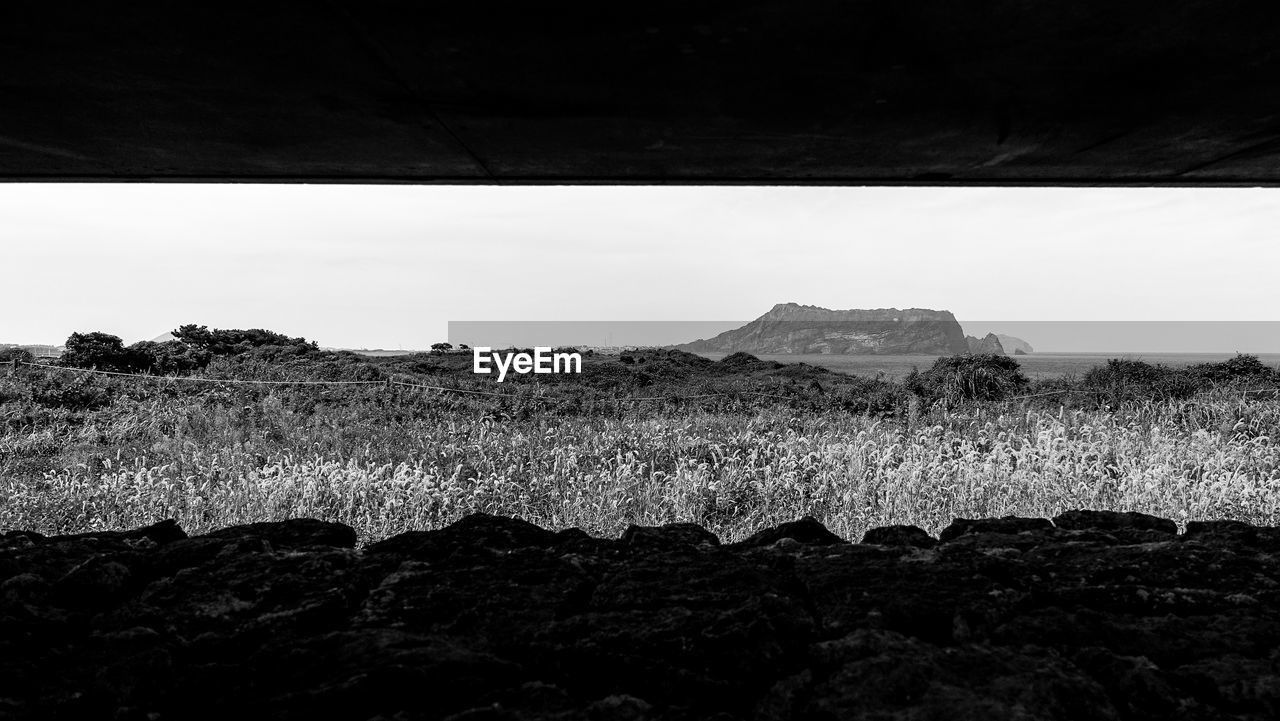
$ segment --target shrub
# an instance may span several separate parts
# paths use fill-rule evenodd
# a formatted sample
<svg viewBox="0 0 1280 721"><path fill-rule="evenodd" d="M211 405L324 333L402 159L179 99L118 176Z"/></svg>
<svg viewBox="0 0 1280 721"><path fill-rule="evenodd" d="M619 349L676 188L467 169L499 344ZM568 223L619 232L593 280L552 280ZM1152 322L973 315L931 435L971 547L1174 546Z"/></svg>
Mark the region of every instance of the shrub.
<svg viewBox="0 0 1280 721"><path fill-rule="evenodd" d="M965 401L984 401L1001 400L1026 389L1029 384L1028 378L1023 374L1017 361L1008 356L991 354L979 354L944 357L937 359L931 368L923 373L913 372L905 381L909 390L932 400L941 400L950 405Z"/></svg>
<svg viewBox="0 0 1280 721"><path fill-rule="evenodd" d="M740 351L731 354L718 361L717 365L720 370L735 373L741 373L782 368L784 364L773 361L764 361L751 354Z"/></svg>
<svg viewBox="0 0 1280 721"><path fill-rule="evenodd" d="M1153 365L1137 359L1109 359L1106 365L1092 368L1082 378L1082 389L1094 392L1096 398L1113 405L1128 401L1139 401L1161 399L1180 399L1189 397L1199 390L1200 385L1192 374L1158 364Z"/></svg>
<svg viewBox="0 0 1280 721"><path fill-rule="evenodd" d="M177 340L197 350L206 352L214 356L236 355L263 346L295 346L305 350L318 350L318 345L313 341L309 342L303 337L290 337L280 333L263 329L209 329L205 326L186 324L171 332Z"/></svg>
<svg viewBox="0 0 1280 721"><path fill-rule="evenodd" d="M1262 381L1272 381L1275 376L1274 372L1255 356L1247 354L1238 354L1233 358L1225 361L1197 364L1188 368L1189 372L1201 379L1214 383L1224 383L1229 384L1239 382Z"/></svg>
<svg viewBox="0 0 1280 721"><path fill-rule="evenodd" d="M66 350L59 359L59 364L69 367L84 368L123 372L133 371L133 355L125 348L121 339L117 336L101 332L88 333L72 333L68 338L65 345Z"/></svg>
<svg viewBox="0 0 1280 721"><path fill-rule="evenodd" d="M0 348L0 363L9 363L15 360L22 363L33 363L36 357L28 350L23 347L16 347Z"/></svg>
<svg viewBox="0 0 1280 721"><path fill-rule="evenodd" d="M44 376L40 375L31 382L31 398L36 404L49 408L59 408L74 411L90 411L105 407L112 402L113 394L108 386L101 382L103 377L81 374L73 378Z"/></svg>
<svg viewBox="0 0 1280 721"><path fill-rule="evenodd" d="M186 374L206 366L212 357L208 352L188 346L178 341L155 342L151 341L141 341L128 347L129 363L134 370L159 375L179 375Z"/></svg>
<svg viewBox="0 0 1280 721"><path fill-rule="evenodd" d="M905 385L876 379L854 377L833 389L829 395L831 406L851 413L883 418L901 416L908 407L910 393Z"/></svg>

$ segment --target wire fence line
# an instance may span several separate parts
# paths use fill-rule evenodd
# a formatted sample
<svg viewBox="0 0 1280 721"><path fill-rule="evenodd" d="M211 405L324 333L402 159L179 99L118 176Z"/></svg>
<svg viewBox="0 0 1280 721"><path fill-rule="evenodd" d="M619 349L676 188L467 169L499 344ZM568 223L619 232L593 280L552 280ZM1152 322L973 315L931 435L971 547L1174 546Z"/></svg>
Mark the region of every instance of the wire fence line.
<svg viewBox="0 0 1280 721"><path fill-rule="evenodd" d="M35 368L167 382L183 382L229 384L311 386L343 386L370 385L388 387L401 387L470 395L548 402L554 400L537 396L525 397L512 393L473 390L425 384L394 379L336 381L224 379L184 376L161 376L59 366L15 360L10 363L15 372L18 366L26 366ZM695 400L722 397L756 396L791 401L801 400L800 398L756 391L739 390L695 395L668 394L663 396L598 398L593 400L618 402L671 401ZM1008 397L1003 400L1012 401L1067 394L1097 394L1097 389L1075 389L1066 388L1033 394ZM1280 388L1274 389L1244 389L1240 391L1242 397L1269 395L1280 398Z"/></svg>
<svg viewBox="0 0 1280 721"><path fill-rule="evenodd" d="M77 373L132 378L165 382L190 382L223 384L341 386L367 385L421 389L452 393L534 401L550 402L555 399L537 397L526 397L511 393L483 391L425 384L394 379L341 381L225 379L185 376L162 376L49 365L14 360L11 367L26 366L48 370L68 371ZM690 400L748 395L788 400L798 400L792 397L753 391L730 391L717 393L689 395L671 394L662 396L598 398L603 401L622 402Z"/></svg>
<svg viewBox="0 0 1280 721"><path fill-rule="evenodd" d="M50 365L17 361L14 365L22 365L39 368L109 376L138 378L150 380L165 381L220 383L274 385L347 385L386 384L386 380L368 381L276 381L241 379L223 379L182 376L162 376L108 371Z"/></svg>

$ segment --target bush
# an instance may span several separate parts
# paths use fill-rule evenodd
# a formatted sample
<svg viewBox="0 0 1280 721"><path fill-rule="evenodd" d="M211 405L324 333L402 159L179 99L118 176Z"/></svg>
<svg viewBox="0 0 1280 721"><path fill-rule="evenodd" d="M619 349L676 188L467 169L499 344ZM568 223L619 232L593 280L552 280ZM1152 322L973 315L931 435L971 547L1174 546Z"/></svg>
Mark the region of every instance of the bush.
<svg viewBox="0 0 1280 721"><path fill-rule="evenodd" d="M1275 380L1275 373L1255 356L1246 354L1238 354L1234 358L1224 361L1198 364L1187 368L1190 373L1210 383L1265 382Z"/></svg>
<svg viewBox="0 0 1280 721"><path fill-rule="evenodd" d="M160 375L171 375L184 374L206 366L212 356L208 351L177 341L158 342L144 341L125 347L119 337L101 332L84 333L74 333L67 339L66 350L58 361L62 366L130 373L150 373Z"/></svg>
<svg viewBox="0 0 1280 721"><path fill-rule="evenodd" d="M774 361L764 361L751 354L740 351L731 354L719 360L716 364L719 370L732 373L744 373L781 368L785 365Z"/></svg>
<svg viewBox="0 0 1280 721"><path fill-rule="evenodd" d="M79 412L96 410L111 404L113 397L110 387L105 384L103 377L80 374L72 378L39 376L31 382L31 398L36 404L49 408L59 408Z"/></svg>
<svg viewBox="0 0 1280 721"><path fill-rule="evenodd" d="M31 363L35 362L35 356L27 349L20 347L10 347L8 348L0 348L0 363L10 363L15 360L21 363Z"/></svg>
<svg viewBox="0 0 1280 721"><path fill-rule="evenodd" d="M1093 392L1099 400L1114 405L1127 401L1179 399L1190 397L1200 389L1200 384L1192 374L1158 364L1154 365L1135 359L1109 359L1106 365L1092 368L1082 378L1082 389Z"/></svg>
<svg viewBox="0 0 1280 721"><path fill-rule="evenodd" d="M186 324L171 332L177 340L194 349L216 356L237 355L261 346L294 346L307 351L318 350L318 345L313 341L309 342L303 337L290 337L283 334L263 329L209 329L205 326Z"/></svg>
<svg viewBox="0 0 1280 721"><path fill-rule="evenodd" d="M208 352L188 346L178 341L157 342L151 341L141 341L128 347L130 365L137 371L160 375L179 375L186 374L206 366L212 357Z"/></svg>
<svg viewBox="0 0 1280 721"><path fill-rule="evenodd" d="M829 394L831 406L851 413L884 418L901 416L908 409L910 392L904 385L871 378L851 377L839 385L835 386Z"/></svg>
<svg viewBox="0 0 1280 721"><path fill-rule="evenodd" d="M1029 385L1029 379L1021 372L1018 362L1009 356L990 354L979 354L944 357L937 359L931 368L923 373L913 372L905 380L908 390L932 400L941 400L951 406L964 401L989 401L1000 400L1025 390Z"/></svg>
<svg viewBox="0 0 1280 721"><path fill-rule="evenodd" d="M131 372L133 368L133 356L124 346L122 340L117 336L100 332L72 333L68 338L65 345L66 350L59 359L59 364L68 367L94 369L121 372Z"/></svg>

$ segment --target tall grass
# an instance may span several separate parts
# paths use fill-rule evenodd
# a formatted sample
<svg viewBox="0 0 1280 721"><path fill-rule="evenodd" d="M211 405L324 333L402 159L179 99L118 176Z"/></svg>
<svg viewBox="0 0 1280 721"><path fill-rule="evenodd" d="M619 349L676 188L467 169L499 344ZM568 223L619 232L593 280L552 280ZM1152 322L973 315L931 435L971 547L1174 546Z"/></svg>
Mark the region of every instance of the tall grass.
<svg viewBox="0 0 1280 721"><path fill-rule="evenodd" d="M340 397L308 392L249 392L214 403L201 396L138 395L130 407L96 410L75 423L53 417L14 426L0 440L0 529L19 528L51 533L131 527L173 517L191 533L244 522L307 516L349 523L369 542L404 530L437 528L473 511L515 515L552 529L576 526L597 534L616 535L630 523L700 522L730 541L772 524L810 514L853 541L872 526L909 522L936 533L953 518L1016 515L1049 516L1074 507L1137 510L1183 521L1226 517L1280 526L1280 403L1225 394L1202 394L1192 399L1129 404L1115 410L1058 410L1007 401L925 412L911 421L776 407L734 413L721 408L642 408L616 416L496 415L478 405L403 396L390 402L373 391L347 391Z"/></svg>

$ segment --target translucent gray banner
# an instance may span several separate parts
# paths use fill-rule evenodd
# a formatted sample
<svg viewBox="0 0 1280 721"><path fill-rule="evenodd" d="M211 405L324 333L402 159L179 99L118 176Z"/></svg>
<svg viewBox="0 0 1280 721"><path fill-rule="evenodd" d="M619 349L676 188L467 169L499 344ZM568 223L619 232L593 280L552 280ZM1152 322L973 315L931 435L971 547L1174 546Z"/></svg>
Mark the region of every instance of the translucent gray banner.
<svg viewBox="0 0 1280 721"><path fill-rule="evenodd" d="M1005 353L1106 353L1121 354L1164 353L1231 353L1280 354L1280 321L957 321L943 317L913 316L906 311L871 320L847 320L820 318L792 320L766 319L727 321L449 321L448 330L449 343L498 348L548 346L570 346L603 349L676 346L695 352L714 353L744 351L758 354L839 355L939 355L967 350L994 349L987 336L994 335Z"/></svg>

